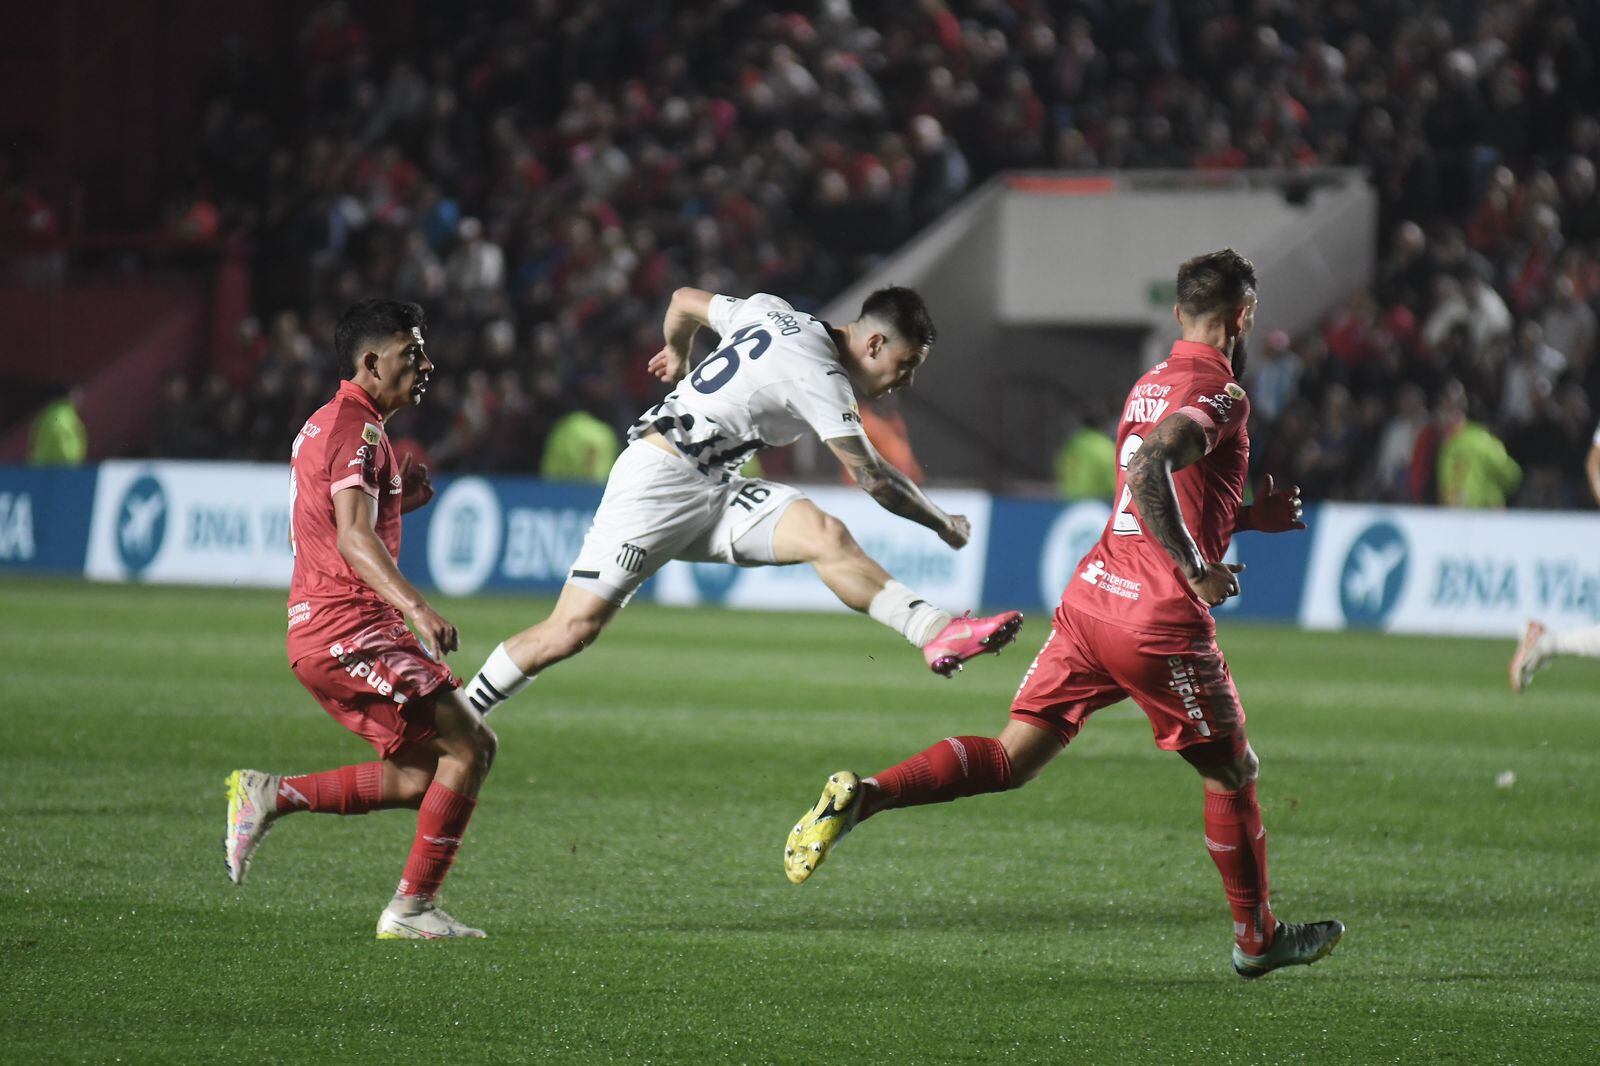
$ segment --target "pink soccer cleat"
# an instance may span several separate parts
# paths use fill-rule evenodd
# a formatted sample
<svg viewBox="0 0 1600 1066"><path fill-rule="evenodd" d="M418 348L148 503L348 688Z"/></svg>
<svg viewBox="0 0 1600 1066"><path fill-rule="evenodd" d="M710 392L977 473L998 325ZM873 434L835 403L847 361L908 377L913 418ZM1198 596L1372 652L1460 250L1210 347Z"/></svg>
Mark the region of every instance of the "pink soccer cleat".
<svg viewBox="0 0 1600 1066"><path fill-rule="evenodd" d="M972 618L970 611L954 619L923 647L925 660L935 673L948 678L961 670L964 662L984 653L996 653L1014 640L1023 622L1023 615L1015 610L984 618Z"/></svg>

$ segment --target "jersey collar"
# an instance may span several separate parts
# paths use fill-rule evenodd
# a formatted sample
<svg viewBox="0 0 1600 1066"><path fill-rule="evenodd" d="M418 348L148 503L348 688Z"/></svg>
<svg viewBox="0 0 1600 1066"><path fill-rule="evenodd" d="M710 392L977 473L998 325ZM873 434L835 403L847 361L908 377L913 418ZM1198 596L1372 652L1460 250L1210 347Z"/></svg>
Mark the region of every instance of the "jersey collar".
<svg viewBox="0 0 1600 1066"><path fill-rule="evenodd" d="M383 416L378 410L367 392L352 380L344 379L339 386L338 395L353 400L364 408L381 424L383 420Z"/></svg>
<svg viewBox="0 0 1600 1066"><path fill-rule="evenodd" d="M1232 367L1230 362L1220 349L1202 342L1189 341L1180 339L1174 342L1171 352L1171 356L1190 356L1201 359L1208 359L1218 363L1231 374Z"/></svg>

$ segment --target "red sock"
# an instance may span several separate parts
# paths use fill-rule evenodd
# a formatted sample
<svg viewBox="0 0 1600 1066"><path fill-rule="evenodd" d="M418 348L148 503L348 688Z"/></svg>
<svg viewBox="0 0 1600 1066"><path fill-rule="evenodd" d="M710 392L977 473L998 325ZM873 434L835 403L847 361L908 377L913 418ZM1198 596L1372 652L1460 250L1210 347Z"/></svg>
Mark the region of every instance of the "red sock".
<svg viewBox="0 0 1600 1066"><path fill-rule="evenodd" d="M1250 954L1260 954L1271 945L1275 924L1268 898L1267 844L1254 782L1234 792L1205 791L1205 830L1207 847L1220 873L1233 916L1235 938L1240 948Z"/></svg>
<svg viewBox="0 0 1600 1066"><path fill-rule="evenodd" d="M905 761L869 778L877 786L869 795L862 813L863 818L888 807L911 806L947 802L958 798L1006 790L1011 784L1011 767L1008 755L998 740L986 737L964 736L945 739Z"/></svg>
<svg viewBox="0 0 1600 1066"><path fill-rule="evenodd" d="M434 780L429 787L421 804L413 847L397 891L398 895L431 898L436 895L451 866L476 803L474 798L454 791Z"/></svg>
<svg viewBox="0 0 1600 1066"><path fill-rule="evenodd" d="M275 809L280 812L299 810L346 815L363 814L380 807L382 802L382 764L376 761L312 774L281 777Z"/></svg>

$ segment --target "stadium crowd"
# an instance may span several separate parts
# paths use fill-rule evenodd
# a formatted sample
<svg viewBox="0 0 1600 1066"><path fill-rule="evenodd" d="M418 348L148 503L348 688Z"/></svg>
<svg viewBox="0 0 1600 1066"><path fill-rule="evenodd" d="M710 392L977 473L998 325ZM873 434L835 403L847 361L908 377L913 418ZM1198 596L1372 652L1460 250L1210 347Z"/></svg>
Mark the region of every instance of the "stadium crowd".
<svg viewBox="0 0 1600 1066"><path fill-rule="evenodd" d="M1380 196L1381 268L1373 289L1353 295L1311 335L1257 338L1249 374L1257 467L1297 477L1309 497L1584 506L1582 462L1593 429L1600 272L1600 80L1594 67L1600 12L1587 3L1304 0L1091 2L1016 0L821 1L782 11L764 4L535 0L526 4L419 5L413 27L364 25L343 2L316 7L300 30L295 69L272 72L240 43L219 58L200 128L195 197L252 246L258 315L240 326L248 376L171 381L155 447L161 455L281 459L300 422L331 390L331 323L353 297L378 290L426 305L432 348L447 354L428 403L396 429L438 469L536 470L553 426L580 409L622 428L659 393L643 364L660 345L660 316L675 286L779 293L814 308L997 169L1365 167Z"/></svg>

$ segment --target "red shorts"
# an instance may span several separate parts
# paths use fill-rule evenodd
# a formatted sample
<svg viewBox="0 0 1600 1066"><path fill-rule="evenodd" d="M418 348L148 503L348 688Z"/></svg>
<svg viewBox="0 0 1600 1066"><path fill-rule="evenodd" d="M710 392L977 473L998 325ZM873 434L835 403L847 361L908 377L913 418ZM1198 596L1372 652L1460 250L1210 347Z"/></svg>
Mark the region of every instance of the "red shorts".
<svg viewBox="0 0 1600 1066"><path fill-rule="evenodd" d="M1129 631L1078 611L1058 607L1049 636L1027 672L1012 705L1012 717L1054 731L1065 745L1073 738L1093 711L1131 697L1149 717L1158 748L1175 751L1218 742L1218 761L1243 753L1245 716L1231 674L1213 636L1202 634L1165 634Z"/></svg>
<svg viewBox="0 0 1600 1066"><path fill-rule="evenodd" d="M346 728L364 738L385 758L409 745L436 735L436 725L433 695L439 688L454 689L461 685L446 665L429 657L405 623L381 623L332 644L322 652L305 655L292 663L292 671L320 705Z"/></svg>

